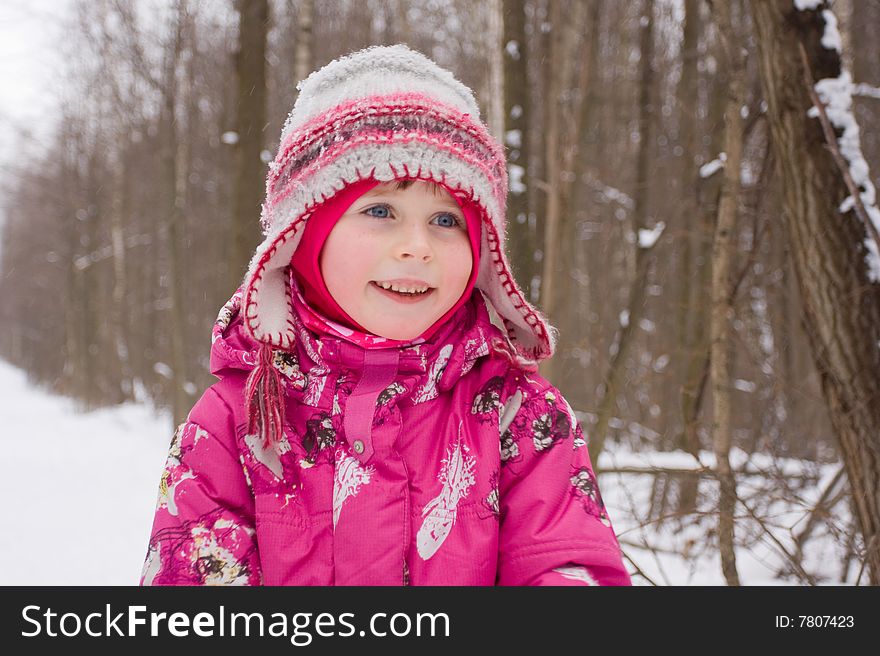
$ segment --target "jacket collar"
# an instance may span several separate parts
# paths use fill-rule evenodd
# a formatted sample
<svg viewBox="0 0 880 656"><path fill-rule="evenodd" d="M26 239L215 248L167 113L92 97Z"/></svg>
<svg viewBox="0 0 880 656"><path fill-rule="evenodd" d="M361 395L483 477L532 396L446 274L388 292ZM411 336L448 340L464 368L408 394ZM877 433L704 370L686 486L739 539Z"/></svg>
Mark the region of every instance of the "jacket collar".
<svg viewBox="0 0 880 656"><path fill-rule="evenodd" d="M352 372L356 378L368 367L388 357L379 354L393 352L397 358L396 371L403 376L425 377L438 362L446 363L436 384L440 391L447 389L470 370L479 358L503 347L504 340L500 320L490 310L481 290L475 288L471 297L428 341L399 342L382 338L361 344L344 333L303 303L296 300L292 320L296 327L297 337L293 353L276 350L275 367L298 387L304 383L303 373L308 372L312 376L326 376L344 369ZM220 377L230 370L250 371L255 365L259 344L245 328L241 311L243 290L239 289L221 309L213 327L210 366L212 374Z"/></svg>
<svg viewBox="0 0 880 656"><path fill-rule="evenodd" d="M488 342L493 329L482 294L475 289L468 301L455 312L450 319L427 339L394 340L350 329L331 320L306 303L294 279L292 279L291 290L294 311L292 319L298 336L297 347L300 365L305 370L317 367L318 371L327 372L342 369L360 373L374 365L386 367L393 363L398 374L425 374L442 353L450 361L454 359L462 362L480 352L488 353Z"/></svg>

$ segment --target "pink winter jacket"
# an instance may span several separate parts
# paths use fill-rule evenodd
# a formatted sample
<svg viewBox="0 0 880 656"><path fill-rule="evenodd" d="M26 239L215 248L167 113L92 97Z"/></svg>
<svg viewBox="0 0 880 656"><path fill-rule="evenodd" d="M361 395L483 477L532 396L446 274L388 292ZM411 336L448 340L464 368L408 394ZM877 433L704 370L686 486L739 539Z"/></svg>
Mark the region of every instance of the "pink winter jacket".
<svg viewBox="0 0 880 656"><path fill-rule="evenodd" d="M259 346L247 333L239 316L240 292L224 307L214 328L210 370L221 380L206 391L175 433L163 476L141 584L392 585L628 585L630 581L593 472L584 436L566 399L540 375L517 368L491 346L503 335L491 321L479 290L427 343L403 348L366 349L341 338L317 337L297 322L296 352L275 352L275 363L286 389L284 440L268 449L246 430L244 387Z"/></svg>

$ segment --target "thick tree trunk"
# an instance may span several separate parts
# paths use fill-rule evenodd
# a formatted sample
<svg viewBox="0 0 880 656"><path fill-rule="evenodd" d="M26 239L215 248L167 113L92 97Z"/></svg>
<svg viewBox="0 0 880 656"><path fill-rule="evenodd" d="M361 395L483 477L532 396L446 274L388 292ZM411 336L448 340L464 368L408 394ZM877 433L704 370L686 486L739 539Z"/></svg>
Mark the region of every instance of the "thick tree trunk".
<svg viewBox="0 0 880 656"><path fill-rule="evenodd" d="M635 268L631 282L625 319L615 335L614 348L603 383L603 392L598 405L597 421L590 439L589 449L592 462L597 462L605 443L609 423L613 415L621 385L626 359L632 346L636 331L644 311L648 278L653 264L653 245L644 248L640 242L641 233L646 226L649 185L649 164L653 142L654 114L653 106L654 72L653 66L654 48L654 0L644 0L640 25L639 136L639 146L637 158L633 216L634 252Z"/></svg>
<svg viewBox="0 0 880 656"><path fill-rule="evenodd" d="M864 540L864 559L871 584L880 584L880 286L869 280L865 257L866 227L852 210L842 215L838 207L849 194L840 170L830 154L819 121L807 114L812 103L799 48L804 47L812 79L837 78L841 70L839 53L820 44L826 26L821 12L829 8L823 4L813 11L799 11L789 0L750 0L758 40L759 68L766 99L772 138L784 186L785 219L804 308L804 323L852 491L854 512Z"/></svg>
<svg viewBox="0 0 880 656"><path fill-rule="evenodd" d="M866 2L855 0L856 10L852 12L853 20L849 21L851 49L853 56L852 69L854 82L880 88L880 41L877 37L877 30L880 23L880 2ZM873 97L856 97L854 101L854 110L860 126L877 126L880 122L880 99ZM862 135L862 149L866 159L872 166L880 165L880 130L867 128Z"/></svg>
<svg viewBox="0 0 880 656"><path fill-rule="evenodd" d="M561 313L556 325L560 332L559 355L551 361L553 365L551 373L560 388L565 390L572 405L576 407L592 407L595 399L593 391L588 389L591 376L582 364L584 355L591 342L589 314L593 311L592 300L593 282L591 278L589 261L592 257L583 233L583 223L587 216L584 208L588 203L589 193L583 184L589 173L588 168L597 155L587 137L595 120L595 111L599 94L594 83L597 78L600 53L602 4L596 0L590 0L584 9L584 26L581 30L583 44L574 96L576 101L568 115L567 146L564 152L564 170L568 172L563 181L561 210L567 221L560 254L563 274L558 289L558 297L565 305L565 311Z"/></svg>
<svg viewBox="0 0 880 656"><path fill-rule="evenodd" d="M561 159L559 149L562 126L562 118L559 106L560 96L567 81L570 64L564 56L563 38L565 31L563 24L561 2L551 3L550 23L553 37L550 44L550 58L551 66L546 105L544 154L545 160L546 196L544 211L544 231L540 288L540 301L542 308L552 323L554 319L554 287L560 234L560 185Z"/></svg>
<svg viewBox="0 0 880 656"><path fill-rule="evenodd" d="M525 0L503 0L502 16L503 20L502 41L504 72L504 127L510 186L508 197L508 248L515 276L523 289L528 290L535 272L534 254L537 247L535 232L528 219L532 187L529 175L529 122L531 115L531 91L528 81L528 53L525 26Z"/></svg>
<svg viewBox="0 0 880 656"><path fill-rule="evenodd" d="M681 381L680 405L682 412L682 428L680 446L696 457L700 449L696 423L697 413L696 399L699 379L691 370L698 368L702 372L703 356L702 339L696 341L692 335L705 324L706 304L694 302L701 295L700 280L692 282L695 262L694 251L699 249L700 241L697 234L700 229L698 218L699 207L698 198L697 140L699 39L702 31L699 0L686 0L681 57L682 73L677 90L679 122L679 143L682 149L680 172L682 204L678 217L682 233L678 254L680 287L676 318L677 351L680 355L675 366L676 379ZM678 511L682 516L695 511L699 482L699 477L685 476L679 480Z"/></svg>
<svg viewBox="0 0 880 656"><path fill-rule="evenodd" d="M710 295L712 269L711 264L716 219L721 189L721 174L715 174L706 179L697 178L695 182L696 198L696 218L692 240L695 253L691 260L694 282L690 295L690 331L682 394L682 431L681 443L685 451L697 456L702 447L699 437L699 417L709 379L710 351L709 331L711 302ZM720 74L706 74L700 84L707 84L708 109L706 123L709 139L708 149L695 146L695 155L707 154L710 159L715 159L724 148L724 131L723 126L726 104L724 91L727 87L726 71L723 67ZM684 495L690 493L686 486L682 491L683 505L696 505L696 496L692 504ZM721 53L717 47L709 56L720 57ZM696 495L698 480L691 484Z"/></svg>
<svg viewBox="0 0 880 656"><path fill-rule="evenodd" d="M570 311L572 279L568 273L570 264L567 260L568 244L574 230L574 222L569 210L572 183L575 177L574 168L577 142L580 134L580 107L570 99L585 96L589 78L590 63L581 58L577 86L572 94L571 87L579 35L586 21L587 0L574 0L570 15L563 21L560 3L553 3L552 21L557 35L550 46L553 68L547 113L550 126L545 153L547 168L547 200L545 210L545 226L540 293L541 305L553 325L562 325ZM541 373L550 380L559 381L563 365L562 345L568 336L561 336L559 354L541 365Z"/></svg>
<svg viewBox="0 0 880 656"><path fill-rule="evenodd" d="M239 0L237 7L240 13L239 30L239 49L237 53L238 99L237 126L238 141L236 145L237 155L236 185L228 285L230 293L240 285L246 271L251 256L259 241L260 235L257 227L264 193L265 173L266 166L261 159L264 141L264 128L266 124L266 72L265 59L269 13L268 0Z"/></svg>

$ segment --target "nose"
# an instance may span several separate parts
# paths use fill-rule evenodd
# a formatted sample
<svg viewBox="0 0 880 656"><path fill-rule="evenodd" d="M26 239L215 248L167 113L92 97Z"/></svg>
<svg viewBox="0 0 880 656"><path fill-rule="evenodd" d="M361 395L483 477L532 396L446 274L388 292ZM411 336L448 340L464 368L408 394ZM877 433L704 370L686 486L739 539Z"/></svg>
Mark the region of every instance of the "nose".
<svg viewBox="0 0 880 656"><path fill-rule="evenodd" d="M395 246L396 256L400 259L412 259L424 261L430 261L433 256L433 249L430 238L428 226L420 222L414 222L402 227Z"/></svg>

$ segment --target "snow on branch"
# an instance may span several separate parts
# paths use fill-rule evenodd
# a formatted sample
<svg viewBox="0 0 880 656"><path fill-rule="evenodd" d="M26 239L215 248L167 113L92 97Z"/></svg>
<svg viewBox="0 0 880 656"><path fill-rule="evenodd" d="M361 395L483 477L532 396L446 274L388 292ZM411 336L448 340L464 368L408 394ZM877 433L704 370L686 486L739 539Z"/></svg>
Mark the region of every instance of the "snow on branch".
<svg viewBox="0 0 880 656"><path fill-rule="evenodd" d="M801 11L813 10L820 6L824 0L794 0L794 4L797 9Z"/></svg>
<svg viewBox="0 0 880 656"><path fill-rule="evenodd" d="M855 84L852 92L854 96L866 97L880 99L880 87L877 87L863 83Z"/></svg>
<svg viewBox="0 0 880 656"><path fill-rule="evenodd" d="M646 250L652 248L662 234L665 228L665 222L660 221L652 228L643 228L638 231L638 239L639 247Z"/></svg>
<svg viewBox="0 0 880 656"><path fill-rule="evenodd" d="M629 210L633 209L635 205L634 200L627 194L621 190L606 184L602 181L586 175L581 178L588 186L599 193L601 197L600 200L607 203L616 203Z"/></svg>
<svg viewBox="0 0 880 656"><path fill-rule="evenodd" d="M727 156L725 152L720 152L717 158L701 166L699 170L699 176L704 179L710 177L719 170L723 169Z"/></svg>
<svg viewBox="0 0 880 656"><path fill-rule="evenodd" d="M859 126L852 111L852 99L854 88L850 73L842 67L838 78L825 78L814 83L808 56L803 44L798 43L804 73L804 80L813 105L807 115L819 119L827 143L850 194L839 206L839 212L845 213L853 209L865 226L869 236L864 243L867 250L866 259L869 278L875 282L880 282L880 213L876 201L876 190L871 180L868 165L862 153L860 142ZM826 27L822 40L822 46L839 52L839 36L836 19L830 10L824 10L822 14ZM835 128L843 132L838 139Z"/></svg>

